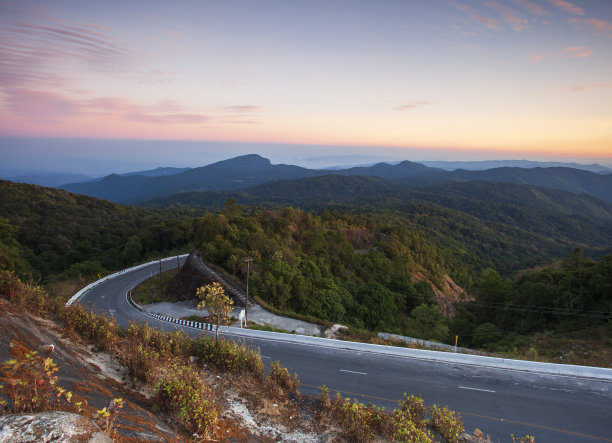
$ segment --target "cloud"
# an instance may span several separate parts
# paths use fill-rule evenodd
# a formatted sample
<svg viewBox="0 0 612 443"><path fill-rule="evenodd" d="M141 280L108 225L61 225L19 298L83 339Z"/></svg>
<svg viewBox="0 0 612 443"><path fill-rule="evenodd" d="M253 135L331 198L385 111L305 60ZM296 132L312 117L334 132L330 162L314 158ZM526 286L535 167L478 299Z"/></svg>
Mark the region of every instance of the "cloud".
<svg viewBox="0 0 612 443"><path fill-rule="evenodd" d="M528 26L528 21L522 17L520 13L512 9L502 5L495 1L491 0L485 1L485 5L490 8L497 12L508 25L515 31L520 32L524 30Z"/></svg>
<svg viewBox="0 0 612 443"><path fill-rule="evenodd" d="M551 4L560 9L564 11L573 15L581 15L579 16L585 15L584 10L580 7L573 4L565 0L548 0Z"/></svg>
<svg viewBox="0 0 612 443"><path fill-rule="evenodd" d="M604 20L593 18L583 19L585 18L572 18L569 22L580 25L584 25L598 32L603 33L608 37L612 37L612 22Z"/></svg>
<svg viewBox="0 0 612 443"><path fill-rule="evenodd" d="M261 111L262 108L260 106L250 105L235 105L231 106L223 107L222 109L229 112L236 113L250 113L257 112Z"/></svg>
<svg viewBox="0 0 612 443"><path fill-rule="evenodd" d="M550 55L548 54L539 54L535 53L537 54L531 54L529 57L529 61L532 63L537 63L542 61L550 57Z"/></svg>
<svg viewBox="0 0 612 443"><path fill-rule="evenodd" d="M588 57L592 54L592 50L589 48L585 46L571 46L573 47L569 47L564 50L566 59L567 58L581 58Z"/></svg>
<svg viewBox="0 0 612 443"><path fill-rule="evenodd" d="M414 109L420 107L427 106L432 104L432 102L426 101L415 101L413 102L397 106L392 109L395 111L404 111Z"/></svg>
<svg viewBox="0 0 612 443"><path fill-rule="evenodd" d="M511 0L516 4L529 12L534 15L539 16L548 14L549 13L545 10L538 4L528 0Z"/></svg>
<svg viewBox="0 0 612 443"><path fill-rule="evenodd" d="M165 101L152 105L138 105L124 98L112 97L102 97L83 99L76 99L60 93L40 90L17 88L5 91L7 107L12 113L29 120L43 121L47 123L59 123L71 118L85 116L99 116L119 121L123 120L160 125L183 124L201 124L210 120L208 116L196 113L190 113L173 101Z"/></svg>
<svg viewBox="0 0 612 443"><path fill-rule="evenodd" d="M600 83L595 83L584 85L578 85L570 87L569 86L569 90L575 93L579 93L584 92L595 89L599 89L612 88L612 82L598 82Z"/></svg>
<svg viewBox="0 0 612 443"><path fill-rule="evenodd" d="M493 29L497 30L501 28L499 24L499 20L479 14L470 7L464 4L458 3L453 3L453 6L459 10L464 13L472 20L484 26L489 29Z"/></svg>

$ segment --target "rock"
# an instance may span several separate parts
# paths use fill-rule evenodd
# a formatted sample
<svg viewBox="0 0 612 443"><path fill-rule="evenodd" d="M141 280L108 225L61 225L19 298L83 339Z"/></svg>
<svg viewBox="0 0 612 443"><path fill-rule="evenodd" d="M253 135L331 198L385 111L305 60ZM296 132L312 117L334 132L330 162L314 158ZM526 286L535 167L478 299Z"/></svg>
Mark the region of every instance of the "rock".
<svg viewBox="0 0 612 443"><path fill-rule="evenodd" d="M61 441L66 442L108 443L112 441L100 428L97 424L87 418L77 414L65 412L56 411L35 414L13 415L0 416L0 443L9 442L13 443L28 442L44 443Z"/></svg>

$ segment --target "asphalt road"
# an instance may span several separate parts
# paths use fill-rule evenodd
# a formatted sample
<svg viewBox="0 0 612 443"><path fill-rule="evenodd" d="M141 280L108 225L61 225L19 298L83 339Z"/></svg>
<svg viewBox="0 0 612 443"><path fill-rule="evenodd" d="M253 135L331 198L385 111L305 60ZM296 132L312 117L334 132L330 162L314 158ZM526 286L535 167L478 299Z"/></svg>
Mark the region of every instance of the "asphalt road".
<svg viewBox="0 0 612 443"><path fill-rule="evenodd" d="M461 412L467 432L479 428L494 441L511 441L510 434L517 436L531 435L536 437L536 442L577 442L612 441L612 382L564 376L558 376L429 361L425 350L422 358L387 355L369 352L359 352L286 342L281 340L237 337L248 344L259 348L265 363L278 360L285 366L298 373L303 393L318 394L318 386L325 384L333 395L339 390L346 397L356 398L365 403L371 402L380 406L390 407L406 393L422 396L427 405L437 404ZM79 301L97 312L106 312L114 316L120 324L127 326L130 321L143 321L165 330L173 330L178 326L147 317L128 304L126 294L133 286L159 273L159 263L148 267L130 272L101 284L87 292ZM176 259L162 263L162 269L167 270L177 266ZM203 332L192 328L184 329L194 336ZM227 328L223 335L233 336Z"/></svg>

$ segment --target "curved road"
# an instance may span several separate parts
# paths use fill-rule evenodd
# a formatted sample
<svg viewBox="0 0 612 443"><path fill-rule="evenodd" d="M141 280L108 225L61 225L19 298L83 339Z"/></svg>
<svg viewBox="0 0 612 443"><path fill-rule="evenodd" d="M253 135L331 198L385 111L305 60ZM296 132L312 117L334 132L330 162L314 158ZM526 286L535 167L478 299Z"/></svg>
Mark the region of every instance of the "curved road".
<svg viewBox="0 0 612 443"><path fill-rule="evenodd" d="M422 351L418 357L380 354L284 341L283 334L268 333L268 338L240 336L226 327L222 332L224 336L238 338L253 346L259 347L264 362L278 360L285 366L299 374L302 393L318 394L318 386L326 384L333 396L337 391L366 403L371 402L380 406L391 407L404 393L421 395L427 404L446 405L462 414L466 430L473 433L476 427L490 435L493 441L511 441L510 434L521 436L528 434L536 437L536 442L577 442L612 441L612 381L563 376L483 367L468 364L436 362L428 358L431 351ZM132 321L141 321L165 330L173 330L178 326L155 319L143 314L127 303L126 295L130 289L159 272L159 263L121 274L87 291L78 301L99 313L105 312L115 317L119 324L126 326ZM177 260L169 260L161 264L164 271L177 266ZM195 336L204 332L193 328L183 327L190 335Z"/></svg>

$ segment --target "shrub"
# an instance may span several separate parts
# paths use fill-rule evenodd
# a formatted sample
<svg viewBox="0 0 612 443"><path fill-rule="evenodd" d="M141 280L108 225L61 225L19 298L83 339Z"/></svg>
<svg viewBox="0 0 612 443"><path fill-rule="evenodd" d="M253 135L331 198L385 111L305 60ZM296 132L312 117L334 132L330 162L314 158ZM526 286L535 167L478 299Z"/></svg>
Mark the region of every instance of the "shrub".
<svg viewBox="0 0 612 443"><path fill-rule="evenodd" d="M214 402L211 389L202 381L194 370L187 366L174 364L161 371L155 384L154 401L161 409L173 415L177 420L188 428L191 433L196 433L205 437L210 437L215 431L219 414L217 407Z"/></svg>
<svg viewBox="0 0 612 443"><path fill-rule="evenodd" d="M190 351L190 339L186 332L182 330L177 330L173 332L164 332L154 328L145 323L131 323L127 331L127 337L134 340L146 347L151 347L161 355L183 357L188 355Z"/></svg>
<svg viewBox="0 0 612 443"><path fill-rule="evenodd" d="M411 395L409 398L405 392L404 394L404 398L399 401L398 407L395 411L396 420L401 420L405 419L413 423L419 429L424 429L427 425L427 420L425 420L427 409L422 398Z"/></svg>
<svg viewBox="0 0 612 443"><path fill-rule="evenodd" d="M0 295L13 303L23 307L29 312L35 315L39 315L46 310L54 310L58 307L50 300L44 290L39 286L32 286L22 282L12 271L0 271Z"/></svg>
<svg viewBox="0 0 612 443"><path fill-rule="evenodd" d="M281 363L277 361L271 363L267 380L270 383L272 383L279 387L282 391L287 392L297 392L299 388L299 380L296 372L292 378L288 370L284 367L279 364Z"/></svg>
<svg viewBox="0 0 612 443"><path fill-rule="evenodd" d="M79 335L86 340L95 344L107 350L118 340L118 326L115 320L104 315L98 315L86 308L78 304L66 308L62 312L62 317L67 327Z"/></svg>
<svg viewBox="0 0 612 443"><path fill-rule="evenodd" d="M514 443L534 443L535 441L535 437L528 435L527 435L523 437L515 437L514 434L511 434L511 438L513 442Z"/></svg>
<svg viewBox="0 0 612 443"><path fill-rule="evenodd" d="M373 439L374 433L371 424L371 411L364 405L355 399L352 403L349 398L342 398L338 392L332 404L332 412L334 416L339 422L343 429L343 433L345 438L350 441L363 442Z"/></svg>
<svg viewBox="0 0 612 443"><path fill-rule="evenodd" d="M432 427L443 437L449 442L457 442L458 438L464 430L461 416L457 413L445 407L441 409L436 405L433 405L430 409Z"/></svg>
<svg viewBox="0 0 612 443"><path fill-rule="evenodd" d="M201 336L191 341L191 354L198 357L204 362L209 363L219 370L228 372L237 373L244 371L252 374L258 379L262 380L265 373L263 363L258 352L243 345L230 340L221 340L217 343L210 337Z"/></svg>
<svg viewBox="0 0 612 443"><path fill-rule="evenodd" d="M0 390L11 404L7 404L3 399L2 403L13 413L49 411L56 408L62 398L69 403L72 396L71 392L68 392L56 384L58 378L54 374L59 370L51 358L44 358L35 351L29 350L19 343L11 353L17 358L2 363L2 380L4 385L0 386Z"/></svg>
<svg viewBox="0 0 612 443"><path fill-rule="evenodd" d="M160 354L153 349L140 345L138 345L129 351L127 356L124 361L129 370L131 375L136 378L145 381L151 381L153 377L153 370L157 367L160 360Z"/></svg>
<svg viewBox="0 0 612 443"><path fill-rule="evenodd" d="M395 441L417 443L429 443L434 441L433 436L429 430L418 427L415 422L411 421L407 415L399 414L395 416L394 425L395 429L393 437Z"/></svg>

